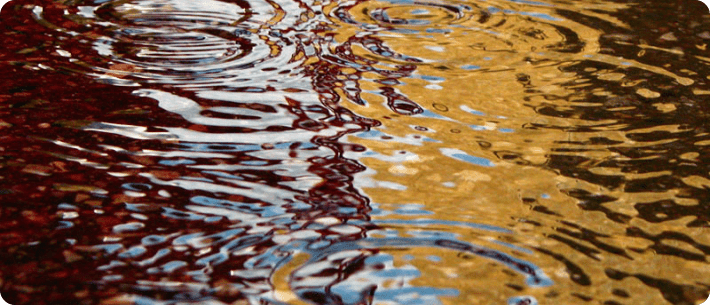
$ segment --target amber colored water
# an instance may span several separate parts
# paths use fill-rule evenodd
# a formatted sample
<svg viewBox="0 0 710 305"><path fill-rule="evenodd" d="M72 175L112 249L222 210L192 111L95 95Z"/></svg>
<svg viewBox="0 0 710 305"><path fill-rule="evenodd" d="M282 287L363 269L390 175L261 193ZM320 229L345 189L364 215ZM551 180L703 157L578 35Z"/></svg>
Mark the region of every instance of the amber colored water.
<svg viewBox="0 0 710 305"><path fill-rule="evenodd" d="M270 0L14 0L2 7L0 26L0 295L11 304L378 304L382 305L491 304L700 304L710 291L710 13L700 1L516 0L374 0L370 1Z"/></svg>

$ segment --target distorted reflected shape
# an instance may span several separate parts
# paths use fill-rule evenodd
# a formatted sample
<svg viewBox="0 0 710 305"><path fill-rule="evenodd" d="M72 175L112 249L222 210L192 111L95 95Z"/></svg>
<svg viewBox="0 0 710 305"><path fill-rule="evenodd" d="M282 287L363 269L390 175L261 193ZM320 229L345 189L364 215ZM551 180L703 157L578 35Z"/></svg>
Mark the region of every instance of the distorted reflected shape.
<svg viewBox="0 0 710 305"><path fill-rule="evenodd" d="M427 109L418 114L418 116L437 119L441 120L450 121L455 121L455 120L447 116L442 115Z"/></svg>
<svg viewBox="0 0 710 305"><path fill-rule="evenodd" d="M140 96L149 97L159 101L159 106L167 111L180 115L191 123L209 126L236 127L246 127L255 129L264 127L281 126L290 128L293 122L299 117L290 113L284 108L275 103L275 107L267 108L272 111L263 111L242 107L216 107L206 108L201 106L196 102L190 99L169 93L161 91L149 89L134 90L134 94ZM204 116L200 113L206 110L214 111L234 115L235 119L216 118ZM265 93L259 95L262 100L270 95L273 96L273 100L281 102L285 101L283 95Z"/></svg>
<svg viewBox="0 0 710 305"><path fill-rule="evenodd" d="M427 137L423 137L415 134L409 134L403 137L393 136L389 135L382 131L375 129L371 129L371 130L355 134L355 136L362 138L370 139L385 142L395 142L410 145L420 146L427 142L436 142L436 140ZM371 153L375 153L373 152L366 152L366 154Z"/></svg>
<svg viewBox="0 0 710 305"><path fill-rule="evenodd" d="M175 33L170 31L150 30L148 31L132 31L127 38L106 49L113 48L122 53L121 58L124 63L136 65L134 69L148 69L156 71L164 71L168 70L179 71L194 71L200 66L206 66L212 69L219 68L214 66L215 63L234 60L251 51L251 45L243 43L239 44L233 40L229 40L208 34L196 33ZM102 45L96 45L96 49L103 49ZM100 54L109 56L112 54L100 52Z"/></svg>
<svg viewBox="0 0 710 305"><path fill-rule="evenodd" d="M373 223L378 224L394 224L398 225L419 226L426 227L436 225L458 226L462 227L466 227L475 229L486 230L494 232L507 233L514 233L507 229L495 226L475 223L469 222L453 221L430 219L421 218L419 219L397 220L392 220L382 219L374 220ZM387 213L378 213L377 217L378 216L385 216Z"/></svg>
<svg viewBox="0 0 710 305"><path fill-rule="evenodd" d="M508 300L508 305L537 305L539 304L536 298L532 296L519 296L517 297L513 297L509 299Z"/></svg>
<svg viewBox="0 0 710 305"><path fill-rule="evenodd" d="M260 10L245 2L232 3L217 1L197 4L191 1L169 0L157 1L112 2L97 9L97 15L101 19L119 24L120 28L112 29L113 33L107 39L98 39L93 46L101 55L119 64L130 65L130 71L125 76L151 82L166 82L191 86L224 78L237 77L232 70L251 70L260 62L272 57L271 48L260 38L252 32L245 30L253 25L248 18L254 15L265 14L271 16L272 10Z"/></svg>
<svg viewBox="0 0 710 305"><path fill-rule="evenodd" d="M292 127L293 123L300 117L286 110L289 105L289 101L296 102L305 109L305 113L316 118L324 116L320 108L314 108L309 112L308 106L314 106L321 107L316 95L306 94L277 92L265 93L239 93L204 91L198 93L198 97L205 98L218 99L228 102L235 103L235 107L214 107L216 111L234 115L236 119L215 118L202 115L203 111L211 109L202 106L193 100L173 94L162 91L150 89L140 89L133 92L139 96L149 97L158 101L158 106L170 112L180 115L191 123L207 126L213 126L234 128L238 132L228 133L216 133L197 131L181 127L171 127L155 126L165 131L148 132L147 127L108 123L92 123L81 128L85 130L97 131L117 134L136 139L169 139L195 143L250 143L257 144L299 141L308 142L315 136L330 137L346 129L350 126L323 128L311 130ZM268 111L263 111L242 107L237 104L245 102L258 103L271 106ZM267 131L275 127L283 127L278 131ZM250 128L246 131L236 128Z"/></svg>
<svg viewBox="0 0 710 305"><path fill-rule="evenodd" d="M409 26L415 27L429 25L437 26L449 24L456 22L460 19L473 17L465 13L472 11L472 7L466 4L460 3L456 3L452 4L434 1L379 1L368 3L366 6L354 1L346 1L333 11L332 15L346 22L360 25L370 30L379 29L385 29L389 26L400 26L404 27ZM358 11L355 15L352 11ZM382 28L377 27L378 23ZM358 10L361 6L363 10Z"/></svg>
<svg viewBox="0 0 710 305"><path fill-rule="evenodd" d="M443 2L435 1L392 1L342 2L328 14L335 22L354 26L362 30L371 31L381 38L390 50L369 49L383 60L399 62L416 62L424 64L445 64L455 68L467 70L493 69L505 65L517 65L521 63L521 59L531 52L551 52L578 53L586 51L596 51L597 42L592 30L560 17L556 17L554 5L524 1L500 1L478 2L456 1ZM481 60L483 57L496 58L486 62ZM405 41L410 41L407 45L401 44Z"/></svg>
<svg viewBox="0 0 710 305"><path fill-rule="evenodd" d="M309 21L296 18L285 18L280 11L289 8L290 4L281 5L265 1L244 1L228 2L212 0L198 3L184 0L132 1L108 1L95 6L82 6L74 16L64 12L70 21L44 11L38 6L35 15L38 21L79 45L90 46L99 57L77 57L64 50L58 50L68 58L69 69L97 77L102 81L116 85L137 86L143 83L169 84L181 87L203 87L219 85L230 85L249 86L269 80L282 80L282 85L286 85L293 69L297 69L301 60L294 59L296 52L292 34L280 33L278 29L308 27ZM278 22L291 22L277 27Z"/></svg>
<svg viewBox="0 0 710 305"><path fill-rule="evenodd" d="M441 298L458 296L462 291L452 288L423 287L410 283L423 275L415 266L405 262L396 262L389 252L379 252L371 249L379 249L383 247L405 251L416 249L431 248L428 253L440 251L444 252L451 251L459 252L459 261L463 253L488 260L505 266L511 270L525 276L527 284L532 287L544 287L554 284L541 269L533 264L499 251L459 241L445 235L430 234L412 238L404 237L378 238L366 237L356 241L349 242L345 241L325 247L314 249L304 248L311 257L291 273L291 288L303 299L320 302L324 299L338 300L344 304L359 304L368 298L372 298L372 302L381 302L395 304L441 304ZM333 275L332 269L344 270Z"/></svg>
<svg viewBox="0 0 710 305"><path fill-rule="evenodd" d="M489 160L485 158L470 155L463 151L458 149L446 148L440 148L441 153L451 158L470 163L476 165L488 167L492 167L496 165Z"/></svg>
<svg viewBox="0 0 710 305"><path fill-rule="evenodd" d="M433 2L429 3L423 2L411 2L413 3L397 6L368 8L370 17L380 23L386 25L405 25L420 26L434 24L448 24L464 17L464 11L471 10L471 7L463 5L459 6Z"/></svg>
<svg viewBox="0 0 710 305"><path fill-rule="evenodd" d="M97 14L106 16L105 20L113 20L119 23L129 23L152 26L156 22L167 25L172 23L180 27L200 26L197 24L227 25L233 25L243 21L251 10L249 5L244 1L227 2L223 1L207 0L199 2L179 0L134 0L130 1L109 1L98 10Z"/></svg>

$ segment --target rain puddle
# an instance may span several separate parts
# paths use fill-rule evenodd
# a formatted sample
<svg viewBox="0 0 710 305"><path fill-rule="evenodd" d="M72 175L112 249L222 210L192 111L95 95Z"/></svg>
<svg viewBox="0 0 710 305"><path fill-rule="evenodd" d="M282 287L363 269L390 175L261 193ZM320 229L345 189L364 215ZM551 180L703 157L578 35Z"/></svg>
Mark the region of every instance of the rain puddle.
<svg viewBox="0 0 710 305"><path fill-rule="evenodd" d="M700 304L710 293L710 50L710 13L700 1L514 0L438 1L222 0L14 0L2 7L0 31L0 293L10 304L379 304L383 305L490 304Z"/></svg>

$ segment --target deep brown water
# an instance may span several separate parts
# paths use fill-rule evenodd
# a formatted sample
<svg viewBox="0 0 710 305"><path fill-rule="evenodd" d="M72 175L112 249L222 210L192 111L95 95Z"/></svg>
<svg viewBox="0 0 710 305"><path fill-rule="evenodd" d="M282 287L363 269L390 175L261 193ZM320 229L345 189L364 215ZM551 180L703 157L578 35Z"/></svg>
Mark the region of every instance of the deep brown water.
<svg viewBox="0 0 710 305"><path fill-rule="evenodd" d="M710 292L710 13L700 1L621 1L489 0L485 1L111 0L17 0L4 5L0 18L0 294L11 304L645 304L700 304Z"/></svg>

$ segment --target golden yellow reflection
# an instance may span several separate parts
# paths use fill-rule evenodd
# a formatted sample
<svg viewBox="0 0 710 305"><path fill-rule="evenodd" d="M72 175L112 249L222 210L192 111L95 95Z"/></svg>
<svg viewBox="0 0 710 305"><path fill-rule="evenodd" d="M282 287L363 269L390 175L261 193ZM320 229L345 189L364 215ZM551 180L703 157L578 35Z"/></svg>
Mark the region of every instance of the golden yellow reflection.
<svg viewBox="0 0 710 305"><path fill-rule="evenodd" d="M495 1L421 2L407 3L367 1L348 8L353 22L340 24L335 39L346 39L367 27L389 29L374 34L389 51L353 47L355 55L376 60L382 69L413 63L417 68L410 76L398 79L396 90L423 108L423 112L412 116L393 115L379 89L384 76L365 72L361 86L366 105L344 104L356 113L383 123L367 136L351 135L347 140L367 147L374 152L358 158L370 171L363 176L373 181L362 186L367 196L388 214L375 219L401 219L406 225L389 224L385 226L405 237L418 233L410 226L425 218L450 222L421 226L422 231L453 233L459 240L504 252L536 265L555 283L548 287L529 287L524 276L495 261L449 249L414 248L391 250L397 262L414 266L427 276L415 279L414 285L457 288L459 295L441 297L446 304L504 304L511 295L530 295L544 303L574 304L590 298L623 302L625 295L634 295L634 302L657 303L664 299L658 287L666 278L686 287L690 299L703 299L703 292L694 288L694 280L710 276L701 247L710 242L701 229L686 226L693 217L653 223L639 217L638 204L663 201L697 207L699 203L680 190L657 191L629 190L635 182L675 176L670 169L640 171L619 165L646 159L624 155L630 148L653 153L663 146L672 144L688 128L673 124L634 128L632 111L646 106L646 99L660 114L677 111L676 104L658 101L662 91L649 86L648 76L654 74L674 86L692 86L691 71L676 71L602 53L598 42L604 32L572 21L560 13L570 9L627 28L627 24L603 13L626 9L623 4L593 4L597 9L584 10L570 4L555 2ZM685 176L682 182L697 189L710 185L707 177ZM463 223L497 226L511 231L507 233L492 232L459 225ZM693 239L662 238L659 244L651 240L673 230ZM635 136L654 133L670 135L655 141L637 141ZM693 259L659 253L657 249L681 249ZM421 213L396 213L404 205L420 206ZM501 246L500 242L514 245L531 252ZM609 116L592 116L597 112L608 112ZM698 153L692 152L683 156L690 158ZM576 168L567 172L565 166Z"/></svg>

